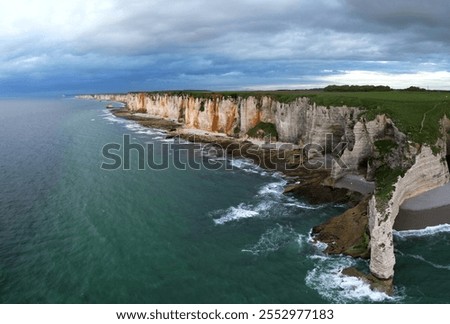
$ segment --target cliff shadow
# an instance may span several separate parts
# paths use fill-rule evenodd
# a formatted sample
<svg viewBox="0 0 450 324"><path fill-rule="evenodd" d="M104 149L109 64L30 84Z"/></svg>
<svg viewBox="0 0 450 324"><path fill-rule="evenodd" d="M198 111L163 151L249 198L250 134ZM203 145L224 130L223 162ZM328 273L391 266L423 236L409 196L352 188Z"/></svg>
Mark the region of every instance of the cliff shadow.
<svg viewBox="0 0 450 324"><path fill-rule="evenodd" d="M447 156L446 154L447 165L449 169L449 173L450 171L450 120L446 118L445 121L446 142L446 150Z"/></svg>
<svg viewBox="0 0 450 324"><path fill-rule="evenodd" d="M446 117L445 115L443 122L444 133L446 136L445 135L446 141L446 157L447 165L449 169L449 173L450 171L450 120L447 115Z"/></svg>
<svg viewBox="0 0 450 324"><path fill-rule="evenodd" d="M448 155L446 156L447 164L449 171L450 173L450 155Z"/></svg>

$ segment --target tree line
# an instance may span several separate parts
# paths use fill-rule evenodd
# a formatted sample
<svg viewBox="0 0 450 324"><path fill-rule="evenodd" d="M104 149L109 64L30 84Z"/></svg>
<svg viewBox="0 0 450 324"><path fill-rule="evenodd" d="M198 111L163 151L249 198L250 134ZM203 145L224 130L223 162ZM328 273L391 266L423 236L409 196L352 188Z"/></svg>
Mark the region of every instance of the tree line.
<svg viewBox="0 0 450 324"><path fill-rule="evenodd" d="M327 92L384 92L396 90L388 86L384 86L380 85L377 86L373 85L330 85L326 87L323 90ZM414 86L410 86L409 88L403 89L403 91L426 91L426 89Z"/></svg>

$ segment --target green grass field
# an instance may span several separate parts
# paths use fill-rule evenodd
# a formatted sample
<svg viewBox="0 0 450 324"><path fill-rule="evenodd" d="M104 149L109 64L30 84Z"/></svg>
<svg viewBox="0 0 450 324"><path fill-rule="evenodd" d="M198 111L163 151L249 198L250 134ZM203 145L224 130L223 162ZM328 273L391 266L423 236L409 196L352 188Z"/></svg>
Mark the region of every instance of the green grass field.
<svg viewBox="0 0 450 324"><path fill-rule="evenodd" d="M247 91L237 92L227 91L221 92L199 91L168 91L169 94L182 94L189 95L199 98L209 98L222 97L241 98L268 96L282 103L290 103L300 97L306 97L318 105L327 106L344 106L364 108L366 111L364 115L369 121L379 114L385 114L392 119L397 127L407 135L409 139L417 143L434 145L439 137L439 121L446 113L450 118L450 92L442 91L403 91L405 90L354 92L328 92L320 90L279 90L277 91Z"/></svg>
<svg viewBox="0 0 450 324"><path fill-rule="evenodd" d="M395 125L413 141L419 143L425 143L434 145L440 135L439 124L440 119L446 114L450 117L450 92L440 92L434 91L420 92L398 91L391 91L387 92L365 92L331 93L325 92L318 94L309 95L308 97L317 104L328 106L343 106L341 105L366 108L365 116L369 121L379 114L385 114L394 120Z"/></svg>

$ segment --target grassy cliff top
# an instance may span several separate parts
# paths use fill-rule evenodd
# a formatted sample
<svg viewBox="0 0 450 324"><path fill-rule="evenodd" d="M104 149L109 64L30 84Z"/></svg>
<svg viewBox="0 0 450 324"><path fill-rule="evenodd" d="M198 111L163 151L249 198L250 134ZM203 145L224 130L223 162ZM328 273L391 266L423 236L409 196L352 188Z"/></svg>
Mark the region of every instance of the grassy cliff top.
<svg viewBox="0 0 450 324"><path fill-rule="evenodd" d="M434 145L440 135L439 124L440 119L446 114L450 117L450 92L427 91L423 92L405 91L390 91L388 92L348 92L344 93L334 92L330 93L326 92L309 96L316 104L328 106L340 106L344 105L348 106L365 108L367 111L365 115L368 120L372 119L379 114L385 114L393 120L397 127L409 137L414 142Z"/></svg>
<svg viewBox="0 0 450 324"><path fill-rule="evenodd" d="M366 110L365 117L370 120L379 114L384 114L393 119L396 126L414 142L434 145L439 135L439 121L446 113L450 118L450 92L442 91L408 91L402 90L380 91L351 91L354 89L359 90L363 87L348 87L347 91L300 90L256 91L243 91L239 92L225 91L221 92L201 91L167 91L163 93L178 95L189 95L194 97L207 99L221 97L241 98L269 96L275 100L284 103L292 102L301 97L306 97L318 105L327 106L339 106L360 107Z"/></svg>

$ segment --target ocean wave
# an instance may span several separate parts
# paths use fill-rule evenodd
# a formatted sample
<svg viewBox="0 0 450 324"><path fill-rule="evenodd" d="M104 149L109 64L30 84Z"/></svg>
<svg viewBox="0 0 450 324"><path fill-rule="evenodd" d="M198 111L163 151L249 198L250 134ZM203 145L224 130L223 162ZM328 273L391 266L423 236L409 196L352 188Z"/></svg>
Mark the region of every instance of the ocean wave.
<svg viewBox="0 0 450 324"><path fill-rule="evenodd" d="M328 246L328 244L317 240L313 237L312 233L312 229L311 229L308 234L307 242L316 248L318 251L323 252Z"/></svg>
<svg viewBox="0 0 450 324"><path fill-rule="evenodd" d="M230 165L234 168L236 168L248 173L250 173L259 174L264 176L268 174L267 171L257 165L252 161L248 159L244 159L240 158L241 159L231 159L230 161Z"/></svg>
<svg viewBox="0 0 450 324"><path fill-rule="evenodd" d="M228 222L233 221L239 220L245 218L259 217L263 217L269 214L269 209L276 203L272 201L263 201L255 205L242 203L235 207L231 207L223 211L217 211L212 214L219 215L223 215L219 218L214 219L214 222L218 225L224 224Z"/></svg>
<svg viewBox="0 0 450 324"><path fill-rule="evenodd" d="M266 185L265 185L258 191L258 195L274 195L279 196L283 194L284 190L284 186L285 186L287 182L285 180L281 180L283 181L270 183Z"/></svg>
<svg viewBox="0 0 450 324"><path fill-rule="evenodd" d="M98 115L105 120L109 121L112 123L116 123L124 125L127 129L136 134L140 134L152 136L158 136L161 138L165 138L160 136L165 134L164 130L159 129L146 127L139 124L134 121L118 117L108 110L103 110L103 114Z"/></svg>
<svg viewBox="0 0 450 324"><path fill-rule="evenodd" d="M130 130L136 132L142 129L142 126L138 125L140 124L134 123L128 123L125 127Z"/></svg>
<svg viewBox="0 0 450 324"><path fill-rule="evenodd" d="M324 298L333 303L364 302L370 302L395 301L401 298L397 296L393 297L381 292L373 291L369 284L358 278L342 275L342 270L348 267L354 266L356 262L350 258L342 257L332 257L320 256L319 258L309 257L316 262L315 268L309 271L304 279L307 286L315 290Z"/></svg>
<svg viewBox="0 0 450 324"><path fill-rule="evenodd" d="M258 215L257 211L252 209L252 206L244 205L246 204L242 203L236 207L231 207L226 210L224 215L218 219L214 219L215 224L223 224L231 221L238 220L243 218L247 218L254 217Z"/></svg>
<svg viewBox="0 0 450 324"><path fill-rule="evenodd" d="M393 231L395 237L402 239L404 239L412 237L420 237L433 235L443 233L450 233L450 224L442 224L444 225L431 226L424 229L417 230Z"/></svg>
<svg viewBox="0 0 450 324"><path fill-rule="evenodd" d="M243 202L236 206L229 207L229 209L213 211L211 214L216 224L224 224L231 221L239 220L244 218L259 217L269 217L272 215L282 216L296 211L292 208L313 209L321 208L301 203L294 198L290 197L284 195L284 187L287 181L283 179L277 179L278 181L265 184L261 187L253 198L251 202Z"/></svg>
<svg viewBox="0 0 450 324"><path fill-rule="evenodd" d="M155 129L151 129L145 128L144 129L136 131L137 134L154 135L163 135L164 133Z"/></svg>
<svg viewBox="0 0 450 324"><path fill-rule="evenodd" d="M106 114L104 115L100 115L103 119L108 121L112 123L126 124L130 122L124 119L121 119L117 117L112 114Z"/></svg>
<svg viewBox="0 0 450 324"><path fill-rule="evenodd" d="M295 232L291 226L283 226L277 223L277 226L268 230L262 234L258 242L251 246L243 249L240 251L250 253L257 256L277 251L281 248L294 241L301 242L298 244L301 244L303 236Z"/></svg>
<svg viewBox="0 0 450 324"><path fill-rule="evenodd" d="M304 203L297 201L293 201L289 202L283 204L286 206L291 207L296 207L301 209L316 210L321 208L324 206L318 205L319 206L314 206Z"/></svg>
<svg viewBox="0 0 450 324"><path fill-rule="evenodd" d="M437 264L428 260L423 257L419 255L407 254L401 254L404 255L404 256L413 258L417 260L419 260L437 269L450 270L450 265L443 265Z"/></svg>

